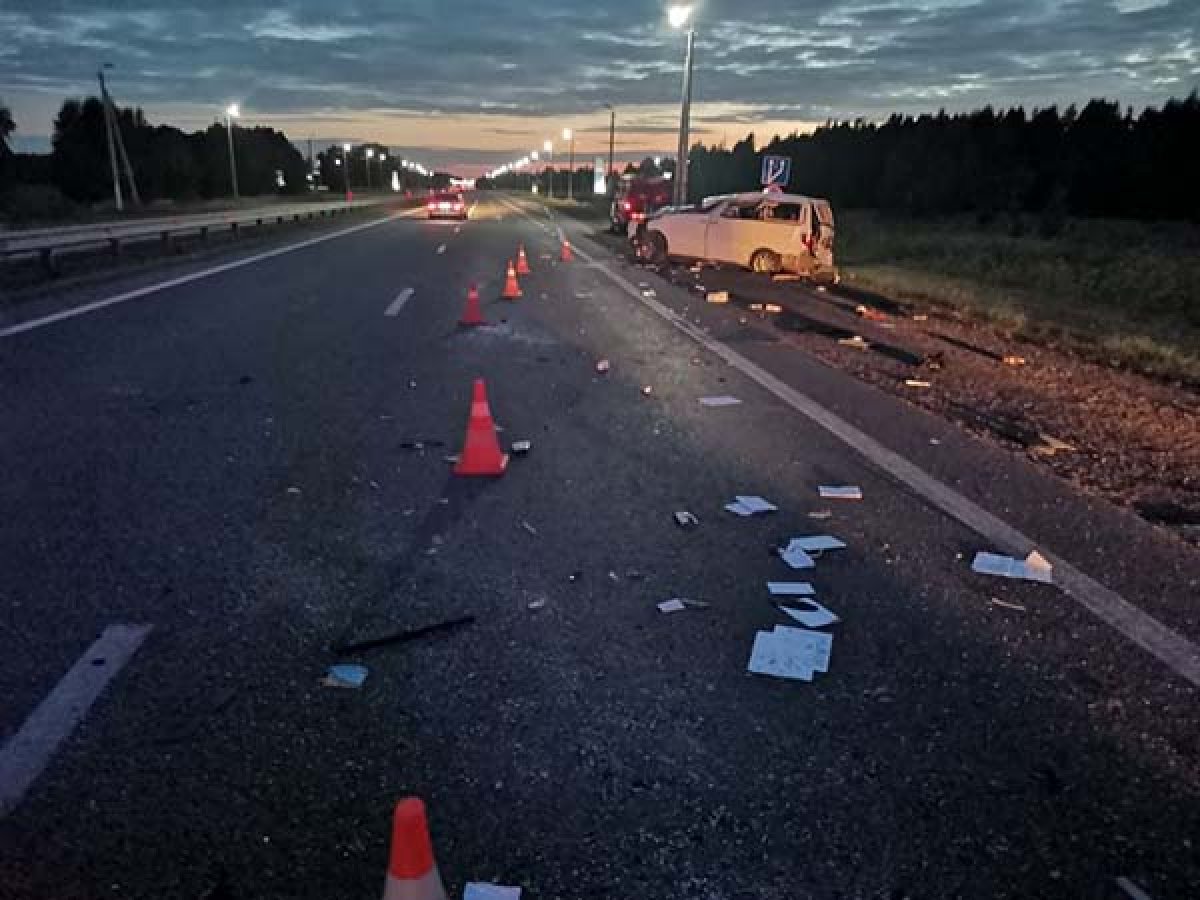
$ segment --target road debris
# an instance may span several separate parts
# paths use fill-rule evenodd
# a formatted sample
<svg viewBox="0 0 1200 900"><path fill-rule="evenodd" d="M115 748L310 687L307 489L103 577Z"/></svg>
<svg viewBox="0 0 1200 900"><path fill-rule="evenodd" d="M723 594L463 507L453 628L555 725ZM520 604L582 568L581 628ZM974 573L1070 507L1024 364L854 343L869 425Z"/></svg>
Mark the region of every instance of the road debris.
<svg viewBox="0 0 1200 900"><path fill-rule="evenodd" d="M673 515L676 524L685 529L693 528L699 525L699 520L691 513L687 511L676 511Z"/></svg>
<svg viewBox="0 0 1200 900"><path fill-rule="evenodd" d="M725 505L725 509L740 516L745 517L778 511L778 507L761 497L757 496L750 496L740 495L735 497L735 501Z"/></svg>
<svg viewBox="0 0 1200 900"><path fill-rule="evenodd" d="M805 582L767 582L769 592L775 596L811 596L815 595L815 589L811 583Z"/></svg>
<svg viewBox="0 0 1200 900"><path fill-rule="evenodd" d="M765 309L765 304L759 303L751 303L748 307L749 311L763 312Z"/></svg>
<svg viewBox="0 0 1200 900"><path fill-rule="evenodd" d="M605 374L609 372L611 367L611 362L607 359L601 359L596 362L595 367L596 373Z"/></svg>
<svg viewBox="0 0 1200 900"><path fill-rule="evenodd" d="M646 298L654 298L658 295L655 290L650 288L646 288L641 290L641 295Z"/></svg>
<svg viewBox="0 0 1200 900"><path fill-rule="evenodd" d="M865 319L876 322L884 322L888 320L887 315L879 310L860 304L855 309L856 314Z"/></svg>
<svg viewBox="0 0 1200 900"><path fill-rule="evenodd" d="M1009 578L1049 583L1053 582L1053 566L1035 549L1024 560L986 552L977 552L972 564L972 570L977 573Z"/></svg>
<svg viewBox="0 0 1200 900"><path fill-rule="evenodd" d="M767 303L764 308L766 313L775 314L783 313L783 308L779 304Z"/></svg>
<svg viewBox="0 0 1200 900"><path fill-rule="evenodd" d="M793 282L802 280L802 276L797 274L785 273L779 273L772 276L772 281L777 282Z"/></svg>
<svg viewBox="0 0 1200 900"><path fill-rule="evenodd" d="M757 633L747 668L748 672L795 680L812 681L816 672L826 673L829 667L833 635L787 626L776 626L773 632L761 631Z"/></svg>
<svg viewBox="0 0 1200 900"><path fill-rule="evenodd" d="M665 613L684 611L687 607L683 600L676 598L658 603L657 606L660 612Z"/></svg>
<svg viewBox="0 0 1200 900"><path fill-rule="evenodd" d="M324 687L348 689L357 689L361 688L369 674L367 667L353 664L340 664L330 666L326 675L321 682Z"/></svg>
<svg viewBox="0 0 1200 900"><path fill-rule="evenodd" d="M538 532L535 527L525 520L520 523L522 528L532 535L537 536Z"/></svg>
<svg viewBox="0 0 1200 900"><path fill-rule="evenodd" d="M1030 453L1035 456L1051 457L1060 452L1074 452L1077 448L1052 436L1041 434L1039 436L1040 443L1030 448Z"/></svg>
<svg viewBox="0 0 1200 900"><path fill-rule="evenodd" d="M929 388L932 386L931 382L923 380L909 378L904 381L905 386L916 388Z"/></svg>
<svg viewBox="0 0 1200 900"><path fill-rule="evenodd" d="M1026 612L1027 610L1025 606L1004 601L997 598L991 598L990 603L993 605L1020 612Z"/></svg>
<svg viewBox="0 0 1200 900"><path fill-rule="evenodd" d="M1013 355L1005 355L1001 358L1003 363L1011 367L1020 367L1026 365L1026 361L1024 357Z"/></svg>
<svg viewBox="0 0 1200 900"><path fill-rule="evenodd" d="M539 610L545 607L547 602L546 598L540 598L530 601L527 605L527 609L532 610Z"/></svg>
<svg viewBox="0 0 1200 900"><path fill-rule="evenodd" d="M642 386L642 394L645 396L650 396L653 392L653 388L649 385Z"/></svg>
<svg viewBox="0 0 1200 900"><path fill-rule="evenodd" d="M714 304L729 304L730 296L728 291L709 291L706 295L707 302Z"/></svg>
<svg viewBox="0 0 1200 900"><path fill-rule="evenodd" d="M514 441L510 446L511 451L513 455L525 455L529 453L533 443L529 440Z"/></svg>
<svg viewBox="0 0 1200 900"><path fill-rule="evenodd" d="M1116 877L1116 885L1132 900L1152 900L1151 896L1146 892L1136 883L1124 876Z"/></svg>
<svg viewBox="0 0 1200 900"><path fill-rule="evenodd" d="M822 552L828 550L845 549L847 545L839 539L830 535L813 536L794 538L789 542L789 547L798 547L808 553Z"/></svg>
<svg viewBox="0 0 1200 900"><path fill-rule="evenodd" d="M776 607L786 615L808 628L822 628L839 622L840 618L833 612L814 600L805 599L796 601L804 605L800 607L793 607L780 604Z"/></svg>
<svg viewBox="0 0 1200 900"><path fill-rule="evenodd" d="M475 622L475 616L468 615L433 624L360 641L342 644L333 649L340 654L352 654L384 646L416 640L434 634L455 629Z"/></svg>
<svg viewBox="0 0 1200 900"><path fill-rule="evenodd" d="M855 349L864 350L870 349L870 345L861 335L856 335L846 338L841 338L836 342L840 345L850 347Z"/></svg>
<svg viewBox="0 0 1200 900"><path fill-rule="evenodd" d="M788 546L777 548L777 552L783 561L789 565L792 569L809 569L815 567L815 560L801 547L790 544Z"/></svg>
<svg viewBox="0 0 1200 900"><path fill-rule="evenodd" d="M503 886L490 883L473 883L466 884L463 900L521 900L522 889L518 887Z"/></svg>
<svg viewBox="0 0 1200 900"><path fill-rule="evenodd" d="M292 486L294 487L288 487L286 491L288 495L299 495L302 493L300 488Z"/></svg>
<svg viewBox="0 0 1200 900"><path fill-rule="evenodd" d="M725 395L719 396L701 397L699 400L700 404L706 407L713 408L732 406L742 404L741 400L735 397Z"/></svg>
<svg viewBox="0 0 1200 900"><path fill-rule="evenodd" d="M819 496L825 499L858 500L862 500L863 496L861 488L856 486L832 486L826 485L818 487Z"/></svg>
<svg viewBox="0 0 1200 900"><path fill-rule="evenodd" d="M832 518L832 511L828 510L819 510L807 513L807 517L816 520L826 520Z"/></svg>

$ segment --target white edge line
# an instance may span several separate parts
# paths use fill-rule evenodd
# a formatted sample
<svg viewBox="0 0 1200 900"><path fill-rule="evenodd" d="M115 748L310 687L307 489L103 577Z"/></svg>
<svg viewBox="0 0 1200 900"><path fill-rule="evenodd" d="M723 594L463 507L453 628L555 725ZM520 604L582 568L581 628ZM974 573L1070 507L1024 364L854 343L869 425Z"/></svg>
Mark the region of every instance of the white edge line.
<svg viewBox="0 0 1200 900"><path fill-rule="evenodd" d="M384 314L389 317L398 315L408 301L414 295L414 289L410 288L402 290L387 308Z"/></svg>
<svg viewBox="0 0 1200 900"><path fill-rule="evenodd" d="M1150 896L1133 881L1123 876L1116 878L1116 884L1133 900L1153 900Z"/></svg>
<svg viewBox="0 0 1200 900"><path fill-rule="evenodd" d="M909 488L954 519L1010 553L1025 556L1038 545L1033 540L927 473L770 373L708 335L658 301L644 296L632 283L577 247L576 254L608 277L618 287L724 361L843 442L881 470ZM1043 554L1054 566L1054 581L1068 596L1166 665L1179 676L1200 688L1200 647L1054 554Z"/></svg>
<svg viewBox="0 0 1200 900"><path fill-rule="evenodd" d="M406 211L379 219L246 257L96 301L0 329L0 339L27 332L176 287L292 252L380 225L405 216Z"/></svg>
<svg viewBox="0 0 1200 900"><path fill-rule="evenodd" d="M27 791L45 769L59 746L79 724L104 689L135 653L153 628L148 625L116 625L108 627L76 662L25 721L19 731L0 748L0 819L19 805Z"/></svg>

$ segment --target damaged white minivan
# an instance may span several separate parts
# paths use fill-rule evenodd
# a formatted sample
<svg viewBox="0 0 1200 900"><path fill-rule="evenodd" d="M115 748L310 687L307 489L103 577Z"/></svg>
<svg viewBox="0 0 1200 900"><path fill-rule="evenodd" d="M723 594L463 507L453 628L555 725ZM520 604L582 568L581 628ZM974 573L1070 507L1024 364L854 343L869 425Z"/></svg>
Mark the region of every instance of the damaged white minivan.
<svg viewBox="0 0 1200 900"><path fill-rule="evenodd" d="M833 252L835 230L832 208L827 200L769 190L761 193L744 193L711 197L696 206L666 209L639 224L632 237L642 257L651 261L664 261L668 259L694 259L742 266L761 273L791 272L821 280L835 280L837 276Z"/></svg>

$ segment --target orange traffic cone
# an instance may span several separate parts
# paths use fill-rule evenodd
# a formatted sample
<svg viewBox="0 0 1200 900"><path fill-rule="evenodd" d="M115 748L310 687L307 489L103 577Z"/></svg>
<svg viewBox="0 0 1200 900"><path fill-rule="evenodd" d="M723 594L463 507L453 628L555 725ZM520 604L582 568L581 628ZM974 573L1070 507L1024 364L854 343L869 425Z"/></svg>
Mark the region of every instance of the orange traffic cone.
<svg viewBox="0 0 1200 900"><path fill-rule="evenodd" d="M479 292L475 284L471 284L469 288L465 309L459 324L463 326L472 326L485 325L487 323L481 312Z"/></svg>
<svg viewBox="0 0 1200 900"><path fill-rule="evenodd" d="M561 262L566 263L572 262L574 258L571 246L570 241L563 236L561 246L561 252L560 256Z"/></svg>
<svg viewBox="0 0 1200 900"><path fill-rule="evenodd" d="M523 296L522 292L520 288L513 262L509 260L506 276L506 280L501 298L514 300Z"/></svg>
<svg viewBox="0 0 1200 900"><path fill-rule="evenodd" d="M516 273L521 276L530 275L531 271L523 244L519 244L516 268Z"/></svg>
<svg viewBox="0 0 1200 900"><path fill-rule="evenodd" d="M434 858L423 800L408 797L398 803L394 813L391 849L383 900L448 900Z"/></svg>
<svg viewBox="0 0 1200 900"><path fill-rule="evenodd" d="M483 379L477 379L474 383L472 401L464 447L453 472L461 476L499 476L504 474L509 457L501 452L486 394L486 387Z"/></svg>

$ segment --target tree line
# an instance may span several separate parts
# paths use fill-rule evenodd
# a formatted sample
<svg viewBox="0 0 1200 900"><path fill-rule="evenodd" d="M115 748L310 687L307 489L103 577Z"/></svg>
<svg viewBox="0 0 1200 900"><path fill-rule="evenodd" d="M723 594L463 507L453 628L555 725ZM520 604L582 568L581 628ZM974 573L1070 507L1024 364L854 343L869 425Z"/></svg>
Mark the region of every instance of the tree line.
<svg viewBox="0 0 1200 900"><path fill-rule="evenodd" d="M730 148L696 146L691 154L691 198L758 188L762 154L790 156L793 167L789 191L825 197L841 208L869 208L918 216L974 214L983 219L1005 214L1036 214L1050 220L1063 216L1200 221L1200 98L1194 90L1187 98L1134 114L1110 101L1095 99L1083 107L993 110L990 106L970 113L891 117L882 123L829 122L807 135L791 134L757 148L753 134Z"/></svg>

